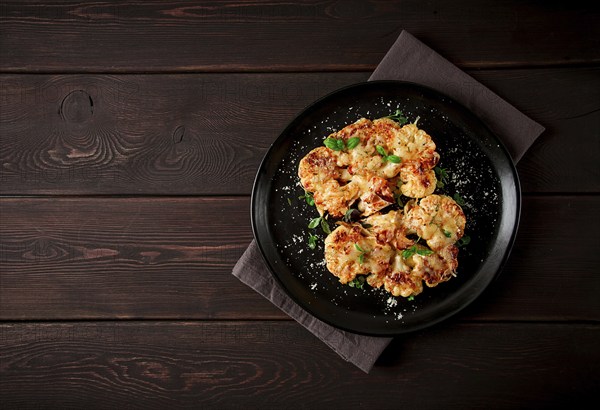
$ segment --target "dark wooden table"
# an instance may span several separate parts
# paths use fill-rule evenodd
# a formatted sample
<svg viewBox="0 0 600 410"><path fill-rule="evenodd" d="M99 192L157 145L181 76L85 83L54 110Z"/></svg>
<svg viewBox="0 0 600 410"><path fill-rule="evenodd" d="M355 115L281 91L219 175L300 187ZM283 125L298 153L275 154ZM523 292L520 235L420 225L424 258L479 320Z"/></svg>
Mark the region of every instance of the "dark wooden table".
<svg viewBox="0 0 600 410"><path fill-rule="evenodd" d="M1 409L84 408L371 408L579 408L600 389L600 133L600 9L573 2L493 1L424 2L420 1L187 2L181 1L65 2L3 1L0 6L0 258L1 262L0 303L0 405ZM251 239L249 193L260 159L289 120L308 103L334 89L366 79L404 28L547 128L517 166L524 192L521 224L515 248L500 279L462 314L440 325L395 339L368 375L342 360L315 337L229 274Z"/></svg>

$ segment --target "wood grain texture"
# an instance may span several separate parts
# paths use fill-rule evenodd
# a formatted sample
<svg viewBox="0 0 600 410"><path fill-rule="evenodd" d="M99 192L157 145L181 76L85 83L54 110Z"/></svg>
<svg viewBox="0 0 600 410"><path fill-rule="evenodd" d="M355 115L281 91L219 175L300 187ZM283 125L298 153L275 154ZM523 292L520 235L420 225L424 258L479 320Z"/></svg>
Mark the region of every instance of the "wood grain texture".
<svg viewBox="0 0 600 410"><path fill-rule="evenodd" d="M600 68L575 70L555 70L551 69L487 71L483 72L471 71L469 73L527 115L544 126L546 130L536 141L517 165L523 191L528 192L565 193L579 192L596 193L600 192L600 167L596 166L600 153Z"/></svg>
<svg viewBox="0 0 600 410"><path fill-rule="evenodd" d="M359 81L365 74L348 74L338 77L322 77L304 74L295 76L285 75L237 75L81 76L3 76L0 91L5 96L1 100L0 146L2 193L103 194L249 194L260 160L269 146L297 112L319 96L349 83ZM88 94L90 98L64 99L76 92Z"/></svg>
<svg viewBox="0 0 600 410"><path fill-rule="evenodd" d="M23 2L0 1L0 409L345 408L386 409L589 408L600 390L600 251L600 166L600 7L579 1L564 2L379 0L223 1L193 2L176 0ZM524 196L520 230L511 256L500 278L466 310L433 328L395 338L369 376L338 357L330 348L231 275L232 268L252 238L248 197L260 159L285 125L306 105L338 87L366 80L404 28L547 128L518 165Z"/></svg>
<svg viewBox="0 0 600 410"><path fill-rule="evenodd" d="M396 339L369 375L346 363L315 337L293 322L253 322L115 322L2 324L0 397L5 408L59 408L63 409L100 408L162 409L167 408L358 408L395 408L400 396L404 406L412 408L581 408L595 396L600 386L599 371L600 355L597 348L600 326L548 324L455 324L440 326ZM435 393L423 395L423 385L431 386Z"/></svg>
<svg viewBox="0 0 600 410"><path fill-rule="evenodd" d="M153 194L168 195L249 194L259 163L269 146L292 118L304 107L319 97L340 87L368 79L369 73L316 73L312 74L144 75L8 75L0 76L0 193L8 195L33 194ZM600 68L579 68L574 69L495 70L470 73L548 129L527 153L518 168L524 192L600 192L600 169L595 165L600 154L599 135Z"/></svg>
<svg viewBox="0 0 600 410"><path fill-rule="evenodd" d="M286 319L285 315L231 275L231 270L251 240L248 197L220 198L51 198L0 198L0 258L2 265L0 288L0 318L5 320L86 319L175 319L184 318L207 319ZM600 203L600 196L552 197L525 197L519 234L512 255L501 277L484 296L461 317L467 320L581 320L600 321L600 279L597 274L600 222L596 216Z"/></svg>
<svg viewBox="0 0 600 410"><path fill-rule="evenodd" d="M253 238L249 225L249 200L244 198L164 199L76 199L41 200L29 199L0 199L2 271L0 286L1 314L3 318L45 315L49 318L71 317L75 318L100 317L183 317L192 316L229 318L236 317L248 304L255 315L270 317L281 317L280 313L267 302L257 298L229 274L234 264Z"/></svg>
<svg viewBox="0 0 600 410"><path fill-rule="evenodd" d="M441 1L424 2L417 0L396 2L374 1L304 1L300 2L258 1L251 2L227 1L192 4L181 1L147 0L133 3L100 1L91 3L69 1L41 5L35 1L23 2L3 1L0 17L0 35L4 57L0 63L0 70L16 72L87 72L236 71L371 70L376 66L404 28L462 67L490 67L532 64L572 64L600 62L600 51L597 6L582 6L581 2L554 2L534 5L517 1L464 1L459 5Z"/></svg>

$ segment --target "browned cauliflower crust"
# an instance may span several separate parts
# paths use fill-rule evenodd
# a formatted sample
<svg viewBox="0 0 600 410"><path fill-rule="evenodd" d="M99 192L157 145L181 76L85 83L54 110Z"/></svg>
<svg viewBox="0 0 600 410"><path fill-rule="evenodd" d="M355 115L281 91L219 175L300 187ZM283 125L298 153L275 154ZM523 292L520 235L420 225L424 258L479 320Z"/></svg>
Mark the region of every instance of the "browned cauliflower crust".
<svg viewBox="0 0 600 410"><path fill-rule="evenodd" d="M440 159L432 138L424 131L419 129L413 124L402 126L392 120L384 118L373 121L363 118L331 134L328 138L344 141L344 149L336 150L325 147L319 147L312 150L301 160L298 173L301 183L305 190L313 194L318 212L322 215L328 213L334 217L341 217L356 201L363 216L371 215L394 203L394 194L402 194L411 198L421 198L431 194L435 188L437 181L433 169ZM358 139L358 144L348 149L347 144L352 139Z"/></svg>
<svg viewBox="0 0 600 410"><path fill-rule="evenodd" d="M393 295L406 297L418 295L423 291L423 282L429 287L433 287L454 277L458 264L458 249L454 244L463 231L465 221L463 212L453 199L446 196L433 195L433 200L427 202L427 207L418 208L420 220L417 224L415 214L418 205L410 203L406 206L411 212L410 214L399 211L391 211L386 214L376 214L364 219L359 223L342 223L325 239L325 257L329 271L344 283L352 281L359 275L366 275L367 284L378 289L382 286ZM421 239L415 240L406 235L412 235L415 229L427 229L432 221L438 221L437 217L441 220L439 229L432 232L426 246L420 243ZM438 230L452 229L453 235L449 238ZM430 206L429 202L440 203L440 207ZM442 208L447 210L440 214ZM426 201L429 197L420 200Z"/></svg>
<svg viewBox="0 0 600 410"><path fill-rule="evenodd" d="M362 220L352 223L338 222L338 227L325 238L325 259L328 270L344 284L352 281L362 274L370 286L384 289L396 296L410 297L422 293L424 285L433 287L454 277L458 264L458 248L454 245L464 234L466 219L462 208L450 197L433 194L437 183L434 169L440 158L432 138L414 124L402 126L390 119L384 118L373 120L363 118L328 136L336 143L313 149L300 162L298 174L305 190L313 195L316 208L322 217L328 214L334 218L342 218L354 204ZM382 213L383 209L394 203L397 194L413 198L401 209Z"/></svg>
<svg viewBox="0 0 600 410"><path fill-rule="evenodd" d="M414 233L426 241L428 246L432 249L437 251L455 243L463 236L466 220L463 210L453 199L447 196L435 195L430 195L418 201L411 201L404 207L405 215L405 225L410 233Z"/></svg>

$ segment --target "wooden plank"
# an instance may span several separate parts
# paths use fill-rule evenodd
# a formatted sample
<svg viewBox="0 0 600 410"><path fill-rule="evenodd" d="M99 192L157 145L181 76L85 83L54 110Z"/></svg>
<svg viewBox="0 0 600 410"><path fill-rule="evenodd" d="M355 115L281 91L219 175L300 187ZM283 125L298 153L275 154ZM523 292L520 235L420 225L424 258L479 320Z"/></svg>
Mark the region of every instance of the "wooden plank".
<svg viewBox="0 0 600 410"><path fill-rule="evenodd" d="M205 319L285 319L285 315L231 275L231 270L252 238L249 220L249 199L245 197L221 198L0 198L0 257L2 269L0 277L0 320L112 319L117 318L170 319L190 318ZM600 280L596 268L600 266L599 241L600 222L596 216L600 203L600 196L550 197L525 197L520 230L512 255L501 277L483 297L461 317L468 320L600 320Z"/></svg>
<svg viewBox="0 0 600 410"><path fill-rule="evenodd" d="M0 75L0 193L9 195L30 194L155 194L166 195L249 194L258 165L265 152L288 122L304 107L319 97L340 87L368 79L368 73L316 73L310 74L147 75L116 76L96 75ZM518 165L524 192L600 192L600 170L595 164L600 155L599 130L600 68L509 70L472 72L479 80L548 128Z"/></svg>
<svg viewBox="0 0 600 410"><path fill-rule="evenodd" d="M483 72L471 71L469 73L527 115L542 124L546 129L517 165L524 192L600 192L600 167L596 166L600 154L600 68L577 70L555 70L551 69L487 71ZM588 181L581 184L582 179Z"/></svg>
<svg viewBox="0 0 600 410"><path fill-rule="evenodd" d="M600 385L599 373L600 354L597 348L600 330L598 325L534 324L456 324L440 326L396 339L368 376L342 360L322 342L293 322L111 322L2 324L0 397L5 408L86 408L91 402L93 408L138 408L142 409L187 408L356 408L392 408L399 402L410 408L580 408L595 398ZM422 394L433 388L436 394Z"/></svg>
<svg viewBox="0 0 600 410"><path fill-rule="evenodd" d="M282 314L267 302L259 298L229 274L233 266L252 239L250 227L249 202L247 198L145 199L69 199L52 200L0 199L2 268L0 296L2 318L27 318L43 316L47 318L88 318L115 317L119 318L170 317L233 318L246 308L251 316L282 318Z"/></svg>
<svg viewBox="0 0 600 410"><path fill-rule="evenodd" d="M82 76L2 76L0 116L1 193L81 194L249 194L260 161L269 146L297 112L319 96L365 77L361 73L322 78L318 75L238 75Z"/></svg>
<svg viewBox="0 0 600 410"><path fill-rule="evenodd" d="M597 274L600 263L600 240L597 234L586 235L585 231L600 232L600 220L593 215L600 209L600 196L578 197L563 196L559 197L524 197L519 232L509 259L501 275L479 299L464 312L463 318L481 319L530 320L592 320L600 322L600 279ZM578 295L573 298L567 295Z"/></svg>
<svg viewBox="0 0 600 410"><path fill-rule="evenodd" d="M436 1L424 3L418 0L395 2L367 1L360 2L308 1L285 3L262 1L248 3L232 1L212 2L195 5L180 1L147 0L134 3L100 1L92 3L71 0L57 3L3 1L0 16L0 34L3 57L0 61L0 70L15 72L89 72L234 71L371 70L376 66L404 28L462 67L490 67L524 65L597 63L600 59L598 7L583 7L576 2L546 4L535 6L517 1L464 1L460 4Z"/></svg>

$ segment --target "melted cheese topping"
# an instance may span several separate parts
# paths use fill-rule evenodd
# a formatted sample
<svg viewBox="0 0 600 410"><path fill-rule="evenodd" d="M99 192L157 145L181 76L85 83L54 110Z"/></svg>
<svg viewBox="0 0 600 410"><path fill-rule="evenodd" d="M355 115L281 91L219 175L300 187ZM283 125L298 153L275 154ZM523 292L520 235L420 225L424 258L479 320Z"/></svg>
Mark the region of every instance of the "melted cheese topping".
<svg viewBox="0 0 600 410"><path fill-rule="evenodd" d="M437 182L433 169L439 160L439 154L435 151L436 147L430 136L411 123L402 127L392 120L384 118L373 121L363 118L345 127L328 137L344 141L345 145L352 138L358 138L358 143L354 148L335 151L325 147L319 147L309 152L300 162L299 175L302 186L314 196L316 205L320 214L328 213L335 217L343 216L352 204L358 200L358 208L364 216L371 215L394 203L394 194L402 194L411 198L422 198L432 193ZM400 162L396 163L387 159L391 155L398 157ZM382 150L386 155L382 155L378 150Z"/></svg>
<svg viewBox="0 0 600 410"><path fill-rule="evenodd" d="M390 261L394 253L390 245L378 243L375 238L371 236L358 224L350 225L344 224L335 229L325 240L325 257L328 269L339 279L341 283L346 283L355 279L357 275L366 275L371 273L384 274L388 269Z"/></svg>
<svg viewBox="0 0 600 410"><path fill-rule="evenodd" d="M318 211L322 217L326 212L335 218L342 218L354 203L364 219L359 223L338 222L339 226L325 238L325 258L328 270L344 284L364 275L368 284L376 288L382 287L395 296L407 297L417 295L423 291L423 282L430 288L453 277L458 266L458 249L454 244L463 236L466 220L462 209L451 197L433 194L437 183L434 168L440 159L430 135L412 123L402 127L392 120L383 118L372 121L363 118L329 136L344 141L346 146L345 150L335 151L323 146L313 149L301 160L298 173L303 188L312 194ZM394 197L400 194L413 198L403 209L380 213L384 208L395 202ZM359 142L353 149L346 148L350 138L358 138ZM402 160L398 163L385 158L393 154Z"/></svg>
<svg viewBox="0 0 600 410"><path fill-rule="evenodd" d="M406 216L400 211L390 211L389 213L373 215L363 221L364 226L359 223L349 224L343 223L325 238L325 259L327 263L327 269L343 283L347 283L353 280L359 275L366 275L368 284L376 288L382 287L393 295L407 297L417 295L423 291L423 281L429 287L433 287L454 277L458 264L458 248L452 244L440 248L434 251L406 237Z"/></svg>
<svg viewBox="0 0 600 410"><path fill-rule="evenodd" d="M405 223L409 233L413 233L426 240L429 247L434 250L440 250L450 245L452 245L463 236L466 222L465 216L460 206L451 198L447 196L431 195L422 199L418 202L412 201L406 205L404 210L406 214Z"/></svg>

